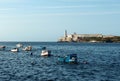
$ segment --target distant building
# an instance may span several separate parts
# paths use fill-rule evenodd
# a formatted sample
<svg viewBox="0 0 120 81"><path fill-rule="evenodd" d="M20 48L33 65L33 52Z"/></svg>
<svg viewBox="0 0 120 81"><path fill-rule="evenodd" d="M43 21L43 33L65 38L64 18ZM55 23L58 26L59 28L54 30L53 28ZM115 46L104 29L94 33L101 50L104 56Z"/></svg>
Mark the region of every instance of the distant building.
<svg viewBox="0 0 120 81"><path fill-rule="evenodd" d="M103 35L103 38L108 38L115 37L113 35Z"/></svg>
<svg viewBox="0 0 120 81"><path fill-rule="evenodd" d="M68 36L67 31L68 30L65 30L64 35L64 37L59 38L59 40L57 41L62 42L100 42L105 38L106 39L107 38L111 38L116 37L112 35L108 35L96 34L76 34L78 33L70 34Z"/></svg>

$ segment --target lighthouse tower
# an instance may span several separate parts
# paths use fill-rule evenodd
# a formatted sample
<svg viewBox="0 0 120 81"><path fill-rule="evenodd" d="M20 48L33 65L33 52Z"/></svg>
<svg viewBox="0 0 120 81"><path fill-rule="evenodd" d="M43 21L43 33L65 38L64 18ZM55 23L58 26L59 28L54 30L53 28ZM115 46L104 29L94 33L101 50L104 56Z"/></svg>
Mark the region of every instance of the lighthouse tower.
<svg viewBox="0 0 120 81"><path fill-rule="evenodd" d="M65 30L64 36L66 39L67 35L67 30Z"/></svg>

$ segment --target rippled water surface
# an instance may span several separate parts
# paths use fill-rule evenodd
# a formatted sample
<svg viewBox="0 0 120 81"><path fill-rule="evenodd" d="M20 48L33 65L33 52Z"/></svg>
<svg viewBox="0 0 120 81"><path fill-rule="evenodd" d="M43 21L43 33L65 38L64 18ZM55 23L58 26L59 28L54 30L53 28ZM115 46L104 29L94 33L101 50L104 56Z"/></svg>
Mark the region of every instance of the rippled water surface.
<svg viewBox="0 0 120 81"><path fill-rule="evenodd" d="M0 81L120 81L120 44L118 43L65 43L45 42L23 42L21 43L25 46L23 47L30 45L33 47L33 50L30 52L21 51L23 50L21 48L19 53L13 53L9 51L11 49L15 47L16 47L17 42L1 42L0 45L5 45L6 47L7 48L3 51L0 51ZM56 56L63 56L73 53L74 53L78 55L78 60L79 64L62 64L57 61L58 57ZM52 51L52 55L54 56L48 57L42 57L40 56L41 48L45 46L48 49ZM32 51L33 55L30 55Z"/></svg>

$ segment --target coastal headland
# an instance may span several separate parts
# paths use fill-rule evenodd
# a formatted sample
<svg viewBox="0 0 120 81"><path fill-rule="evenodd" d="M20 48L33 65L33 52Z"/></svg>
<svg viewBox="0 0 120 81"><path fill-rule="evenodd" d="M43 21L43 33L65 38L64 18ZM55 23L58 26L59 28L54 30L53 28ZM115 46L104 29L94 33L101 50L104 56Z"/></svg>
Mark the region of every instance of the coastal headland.
<svg viewBox="0 0 120 81"><path fill-rule="evenodd" d="M71 34L67 34L67 31L65 30L64 36L59 38L58 41L59 42L94 42L92 43L97 42L110 43L114 42L119 43L120 43L120 36L109 35L95 34L79 34L75 33Z"/></svg>

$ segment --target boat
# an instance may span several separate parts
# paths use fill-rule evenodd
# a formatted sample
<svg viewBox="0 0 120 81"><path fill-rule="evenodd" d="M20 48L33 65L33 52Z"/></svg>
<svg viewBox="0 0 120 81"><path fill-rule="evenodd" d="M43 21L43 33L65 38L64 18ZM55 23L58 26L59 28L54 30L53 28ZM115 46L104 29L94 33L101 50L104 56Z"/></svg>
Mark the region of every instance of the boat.
<svg viewBox="0 0 120 81"><path fill-rule="evenodd" d="M77 64L78 63L77 60L77 54L70 54L64 57L58 57L58 61L62 63L70 63Z"/></svg>
<svg viewBox="0 0 120 81"><path fill-rule="evenodd" d="M0 46L0 50L5 50L6 46Z"/></svg>
<svg viewBox="0 0 120 81"><path fill-rule="evenodd" d="M23 45L19 43L15 45L17 46L16 47L20 48L24 46Z"/></svg>
<svg viewBox="0 0 120 81"><path fill-rule="evenodd" d="M15 48L11 49L11 52L18 52L20 50L18 48Z"/></svg>
<svg viewBox="0 0 120 81"><path fill-rule="evenodd" d="M32 46L28 46L23 49L25 51L31 51L32 50Z"/></svg>
<svg viewBox="0 0 120 81"><path fill-rule="evenodd" d="M51 51L49 50L42 50L41 55L42 56L50 56L51 55Z"/></svg>
<svg viewBox="0 0 120 81"><path fill-rule="evenodd" d="M46 49L46 47L43 47L42 49L41 56L51 56L51 51Z"/></svg>

